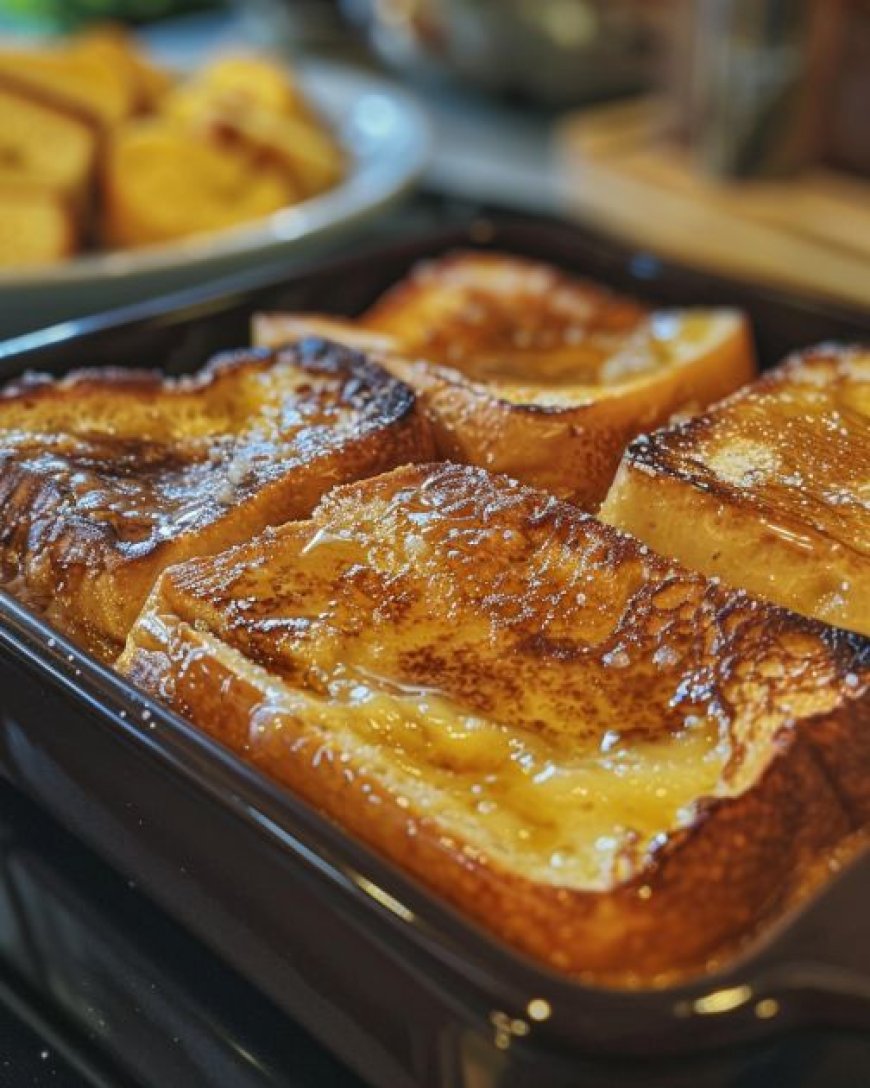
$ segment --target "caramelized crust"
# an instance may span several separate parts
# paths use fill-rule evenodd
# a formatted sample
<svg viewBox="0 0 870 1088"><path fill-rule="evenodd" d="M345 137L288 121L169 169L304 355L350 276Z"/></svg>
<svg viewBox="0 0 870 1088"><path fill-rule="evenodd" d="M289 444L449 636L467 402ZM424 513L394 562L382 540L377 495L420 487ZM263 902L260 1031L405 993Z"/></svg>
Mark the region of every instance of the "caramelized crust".
<svg viewBox="0 0 870 1088"><path fill-rule="evenodd" d="M461 252L421 264L369 309L362 322L367 328L389 334L411 354L458 369L469 377L497 383L552 387L594 384L607 378L602 372L613 354L649 317L649 308L594 284L570 276L549 265L502 254Z"/></svg>
<svg viewBox="0 0 870 1088"><path fill-rule="evenodd" d="M779 911L807 873L870 817L870 643L761 603L652 555L644 546L549 496L476 469L447 464L407 468L330 493L308 521L283 526L214 558L196 560L165 571L132 631L118 668L128 677L331 816L515 947L563 971L622 983L647 983L703 967Z"/></svg>
<svg viewBox="0 0 870 1088"><path fill-rule="evenodd" d="M306 333L323 334L360 348L382 352L384 365L418 391L432 423L441 456L503 472L595 510L607 491L627 441L642 430L665 421L676 411L707 404L750 380L754 373L753 354L744 320L731 310L657 313L543 264L497 254L460 253L418 267L356 323L318 316L267 314L254 318L254 343L274 347Z"/></svg>
<svg viewBox="0 0 870 1088"><path fill-rule="evenodd" d="M397 362L391 369L420 392L434 424L441 456L502 471L594 511L605 495L628 439L682 410L706 405L734 390L754 376L753 352L744 318L732 311L680 311L661 314L543 264L502 255L468 252L421 265L361 318L365 329L392 337L401 356L426 362Z"/></svg>
<svg viewBox="0 0 870 1088"><path fill-rule="evenodd" d="M432 455L428 430L416 412L413 392L380 369L342 347L311 339L281 353L245 352L219 358L194 377L171 381L154 372L84 371L57 382L31 377L0 394L0 579L97 654L115 657L159 572L170 563L223 549L277 523L306 515L329 487Z"/></svg>
<svg viewBox="0 0 870 1088"><path fill-rule="evenodd" d="M634 533L658 551L802 613L870 635L870 352L822 346L797 356L705 414L632 443L601 513L605 520Z"/></svg>

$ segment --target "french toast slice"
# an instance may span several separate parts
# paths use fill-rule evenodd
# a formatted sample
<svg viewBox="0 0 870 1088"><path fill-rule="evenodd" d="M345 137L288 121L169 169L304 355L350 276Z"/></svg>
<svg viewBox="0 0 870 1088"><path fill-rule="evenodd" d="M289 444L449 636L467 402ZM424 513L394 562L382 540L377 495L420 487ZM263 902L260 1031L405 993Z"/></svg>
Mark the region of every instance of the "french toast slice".
<svg viewBox="0 0 870 1088"><path fill-rule="evenodd" d="M67 50L72 49L78 57L110 66L128 89L132 100L132 109L134 113L148 112L157 108L174 84L174 77L169 71L155 64L139 46L134 37L116 24L98 24L80 33L66 46Z"/></svg>
<svg viewBox="0 0 870 1088"><path fill-rule="evenodd" d="M273 164L261 162L244 146L195 135L183 125L162 117L147 117L121 125L111 134L101 175L103 206L102 230L106 241L112 246L129 247L164 243L184 237L224 229L262 218L300 199L293 179Z"/></svg>
<svg viewBox="0 0 870 1088"><path fill-rule="evenodd" d="M255 347L276 350L305 337L314 336L341 343L355 350L375 355L383 365L389 368L395 364L391 357L398 353L397 340L388 334L372 331L351 319L326 314L306 313L263 312L253 314L251 325L252 342Z"/></svg>
<svg viewBox="0 0 870 1088"><path fill-rule="evenodd" d="M564 972L640 985L700 968L728 952L784 907L797 883L870 818L870 642L795 616L663 560L638 542L555 498L476 468L444 464L408 467L329 493L308 521L284 525L218 556L190 561L164 572L130 634L118 667L126 676L363 839L510 944Z"/></svg>
<svg viewBox="0 0 870 1088"><path fill-rule="evenodd" d="M269 525L307 515L325 491L335 485L433 455L427 425L417 410L412 391L363 357L340 346L312 339L279 353L247 351L220 357L195 376L170 381L156 372L82 371L57 382L30 378L0 393L0 580L101 658L114 659L158 574L167 565L245 540Z"/></svg>
<svg viewBox="0 0 870 1088"><path fill-rule="evenodd" d="M870 635L870 350L821 346L795 356L753 384L698 417L633 441L600 514L607 521L634 534L659 552L803 614Z"/></svg>
<svg viewBox="0 0 870 1088"><path fill-rule="evenodd" d="M162 112L202 136L249 149L260 167L267 165L283 171L292 181L299 198L311 196L336 184L346 169L345 154L337 138L317 115L290 74L270 61L251 56L240 55L218 58L172 92L163 103Z"/></svg>
<svg viewBox="0 0 870 1088"><path fill-rule="evenodd" d="M637 303L541 263L497 253L461 252L418 266L360 318L364 328L392 337L398 353L391 369L417 389L432 420L441 456L507 473L594 511L603 499L629 439L685 409L702 407L734 390L755 375L753 352L745 319L733 310L653 312Z"/></svg>
<svg viewBox="0 0 870 1088"><path fill-rule="evenodd" d="M3 87L0 83L0 191L11 188L53 192L72 209L82 213L85 209L97 155L97 134L93 126L74 114L62 110L26 92ZM8 225L14 212L8 211L1 217Z"/></svg>
<svg viewBox="0 0 870 1088"><path fill-rule="evenodd" d="M0 85L37 94L61 108L76 112L101 128L111 127L129 116L137 106L137 89L126 72L120 69L114 59L95 49L83 38L81 44L75 39L67 45L47 48L0 49Z"/></svg>
<svg viewBox="0 0 870 1088"><path fill-rule="evenodd" d="M29 185L10 184L0 178L0 270L7 271L33 267L58 261L70 256L75 250L78 239L78 225L71 209L56 192Z"/></svg>

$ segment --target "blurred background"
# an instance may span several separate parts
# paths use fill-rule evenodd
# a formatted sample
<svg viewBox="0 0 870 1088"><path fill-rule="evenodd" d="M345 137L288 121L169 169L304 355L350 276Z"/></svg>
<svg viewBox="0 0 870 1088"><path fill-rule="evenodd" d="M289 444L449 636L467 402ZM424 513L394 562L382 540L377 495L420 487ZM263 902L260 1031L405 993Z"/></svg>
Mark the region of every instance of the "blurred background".
<svg viewBox="0 0 870 1088"><path fill-rule="evenodd" d="M870 0L223 0L1 0L0 32L17 47L21 35L64 36L106 21L130 26L150 56L180 72L189 72L220 51L261 50L291 66L325 60L390 77L417 96L433 132L432 156L416 190L454 199L571 216L646 249L698 266L862 305L870 301L870 123Z"/></svg>

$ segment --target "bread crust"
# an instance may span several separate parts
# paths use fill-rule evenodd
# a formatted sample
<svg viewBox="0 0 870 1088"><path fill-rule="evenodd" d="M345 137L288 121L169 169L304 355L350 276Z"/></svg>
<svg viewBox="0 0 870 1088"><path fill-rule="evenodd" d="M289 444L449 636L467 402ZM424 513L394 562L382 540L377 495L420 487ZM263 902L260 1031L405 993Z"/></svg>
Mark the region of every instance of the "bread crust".
<svg viewBox="0 0 870 1088"><path fill-rule="evenodd" d="M194 376L171 381L158 372L111 370L77 372L60 381L32 376L9 386L0 394L0 513L0 575L8 585L101 657L114 658L160 570L172 562L222 549L271 525L307 514L329 487L432 455L431 438L411 390L355 352L312 339L279 353L245 351L220 357Z"/></svg>
<svg viewBox="0 0 870 1088"><path fill-rule="evenodd" d="M361 838L514 948L568 974L618 985L657 985L713 965L734 952L787 906L810 872L870 819L870 642L801 618L725 588L651 554L641 544L542 494L474 468L439 465L409 467L332 493L305 524L288 525L236 550L167 570L134 627L118 666L125 675ZM677 744L702 721L718 730L729 752L709 792L692 795L684 815L643 841L627 839L597 878L568 879L538 865L536 846L504 845L512 824L492 824L491 849L481 847L479 826L497 818L481 807L469 823L459 802L468 781L509 808L509 796L485 791L491 751L479 743L481 720L497 722L513 753L550 752L558 778L584 751L597 760L619 733L630 759L650 743ZM328 711L343 669L351 669L355 684L380 686L391 725L372 749L364 726L349 725L350 704ZM539 831L553 796L535 778L526 825ZM424 743L395 724L422 699ZM455 741L465 714L478 724ZM666 790L677 782L660 769L656 782ZM370 720L380 703L363 701ZM508 760L495 780L516 771Z"/></svg>
<svg viewBox="0 0 870 1088"><path fill-rule="evenodd" d="M803 614L870 635L870 355L863 349L828 345L803 351L704 414L631 443L601 513L605 520L636 535L658 551Z"/></svg>

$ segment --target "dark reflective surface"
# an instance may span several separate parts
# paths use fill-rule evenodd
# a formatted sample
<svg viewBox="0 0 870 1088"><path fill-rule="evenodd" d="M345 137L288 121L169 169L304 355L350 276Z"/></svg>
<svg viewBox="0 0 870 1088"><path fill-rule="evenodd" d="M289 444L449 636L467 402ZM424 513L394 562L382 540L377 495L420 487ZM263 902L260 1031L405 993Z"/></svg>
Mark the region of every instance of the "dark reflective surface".
<svg viewBox="0 0 870 1088"><path fill-rule="evenodd" d="M145 1088L248 1088L362 1088L362 1083L273 1006L33 804L3 784L0 795L0 1088L116 1088L137 1084ZM865 1088L870 1081L870 1036L830 1032L803 1032L764 1046L683 1063L577 1062L546 1075L530 1067L528 1085L593 1086L658 1086L672 1088ZM466 1084L500 1084L489 1055L466 1049Z"/></svg>
<svg viewBox="0 0 870 1088"><path fill-rule="evenodd" d="M0 789L0 1088L11 1085L141 1084L156 1088L196 1088L216 1085L360 1088L360 1082L267 1001L141 896L140 892L79 845L65 830L5 784Z"/></svg>
<svg viewBox="0 0 870 1088"><path fill-rule="evenodd" d="M26 1013L19 1014L7 1004L0 1002L0 1088L18 1088L25 1085L35 1088L90 1088L95 1082L65 1048L58 1048L49 1029L31 1023Z"/></svg>

